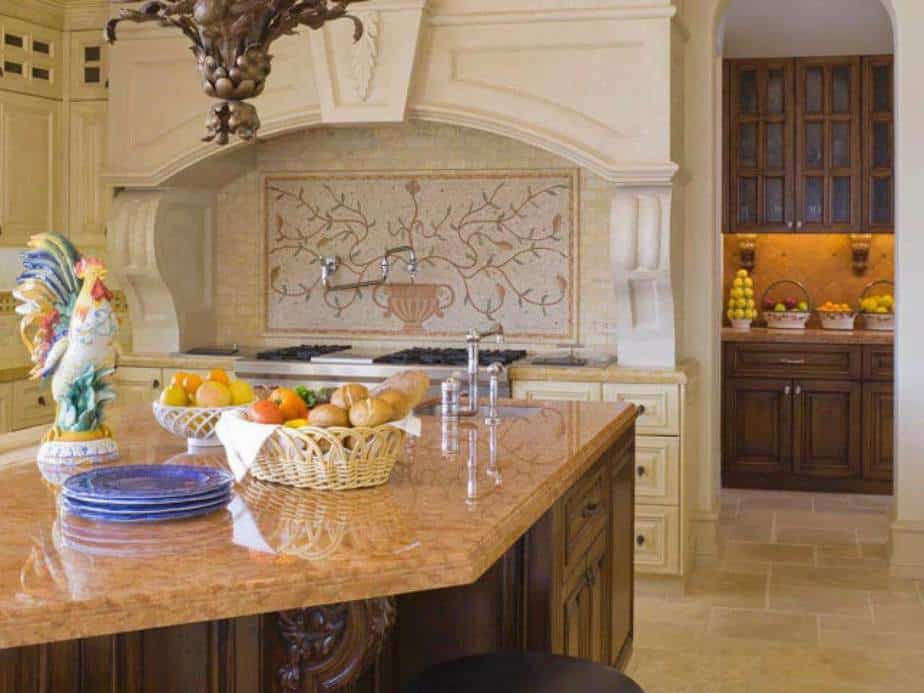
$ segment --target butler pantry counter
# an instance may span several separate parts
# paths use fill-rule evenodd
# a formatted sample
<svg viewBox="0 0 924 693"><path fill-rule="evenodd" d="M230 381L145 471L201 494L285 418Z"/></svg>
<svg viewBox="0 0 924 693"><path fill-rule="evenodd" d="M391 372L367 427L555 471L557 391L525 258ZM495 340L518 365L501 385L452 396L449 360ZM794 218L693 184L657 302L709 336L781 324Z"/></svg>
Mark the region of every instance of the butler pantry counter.
<svg viewBox="0 0 924 693"><path fill-rule="evenodd" d="M301 690L310 680L335 687L375 675L386 692L434 662L471 652L514 648L560 652L619 665L631 648L635 406L627 403L534 402L517 417L503 420L494 433L480 419L462 420L457 453L443 453L440 419L424 416L422 436L411 440L388 485L348 492L315 492L244 479L228 509L199 519L137 525L91 523L58 510L58 493L66 473L36 465L34 446L0 454L0 530L4 538L0 561L0 647L0 678L17 691L29 689L28 681L53 680L64 690ZM119 464L154 463L226 466L223 450L194 455L157 426L148 407L115 407L110 421L123 456Z"/></svg>
<svg viewBox="0 0 924 693"><path fill-rule="evenodd" d="M892 345L894 341L894 333L890 331L854 330L799 329L795 330L759 328L752 328L748 330L738 330L726 327L722 329L722 341L735 343L808 344L857 345Z"/></svg>

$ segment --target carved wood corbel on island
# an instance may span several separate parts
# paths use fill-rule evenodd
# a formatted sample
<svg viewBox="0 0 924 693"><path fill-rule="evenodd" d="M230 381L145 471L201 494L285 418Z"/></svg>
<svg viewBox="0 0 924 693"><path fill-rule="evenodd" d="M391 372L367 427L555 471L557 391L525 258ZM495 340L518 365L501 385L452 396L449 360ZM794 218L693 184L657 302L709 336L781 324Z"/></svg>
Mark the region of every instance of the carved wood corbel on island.
<svg viewBox="0 0 924 693"><path fill-rule="evenodd" d="M439 419L424 416L424 434L410 443L407 456L384 487L344 493L310 492L246 479L228 511L191 521L136 526L91 524L57 512L57 490L65 475L36 465L33 447L0 454L0 530L5 538L0 556L0 648L0 693L32 691L248 692L255 691L396 691L410 677L440 661L476 652L519 650L560 652L622 666L632 647L634 405L621 403L532 402L528 418L504 420L497 429L496 455L490 455L489 432L482 423L461 441L459 453L443 454ZM116 408L113 419L126 463L226 464L223 453L186 454L180 442L156 427L148 409Z"/></svg>

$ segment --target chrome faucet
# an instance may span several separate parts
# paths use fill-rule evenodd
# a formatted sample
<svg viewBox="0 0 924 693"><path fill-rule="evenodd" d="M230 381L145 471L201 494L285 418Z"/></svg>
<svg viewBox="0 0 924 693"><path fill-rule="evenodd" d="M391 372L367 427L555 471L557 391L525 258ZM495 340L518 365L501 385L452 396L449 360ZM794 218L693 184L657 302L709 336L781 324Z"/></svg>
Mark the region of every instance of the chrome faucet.
<svg viewBox="0 0 924 693"><path fill-rule="evenodd" d="M495 323L482 333L472 328L466 337L468 361L467 371L468 383L468 401L466 407L457 406L457 416L474 416L478 414L479 408L478 382L479 366L479 352L481 339L495 335L497 344L503 344L504 330L501 324Z"/></svg>

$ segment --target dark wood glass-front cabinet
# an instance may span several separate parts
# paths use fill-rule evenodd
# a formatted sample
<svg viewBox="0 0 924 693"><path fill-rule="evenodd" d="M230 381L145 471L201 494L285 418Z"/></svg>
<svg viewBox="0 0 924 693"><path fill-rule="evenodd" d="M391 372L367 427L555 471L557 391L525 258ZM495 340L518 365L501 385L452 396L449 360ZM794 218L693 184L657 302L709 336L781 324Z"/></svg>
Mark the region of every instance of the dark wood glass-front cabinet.
<svg viewBox="0 0 924 693"><path fill-rule="evenodd" d="M725 61L724 121L725 125L725 230L729 232L891 232L893 203L892 62L890 56L840 56L821 58L774 59L739 59Z"/></svg>

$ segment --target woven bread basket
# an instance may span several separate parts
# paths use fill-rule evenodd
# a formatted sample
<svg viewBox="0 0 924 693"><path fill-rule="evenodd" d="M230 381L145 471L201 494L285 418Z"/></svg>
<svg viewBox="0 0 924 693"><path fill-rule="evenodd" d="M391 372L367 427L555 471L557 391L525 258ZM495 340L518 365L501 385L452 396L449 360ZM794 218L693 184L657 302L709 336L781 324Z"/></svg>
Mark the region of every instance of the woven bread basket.
<svg viewBox="0 0 924 693"><path fill-rule="evenodd" d="M335 427L325 428L313 427L295 428L279 427L265 442L250 471L255 478L301 488L320 490L345 490L378 486L387 482L393 468L404 450L406 435L404 431L388 424L375 427Z"/></svg>

